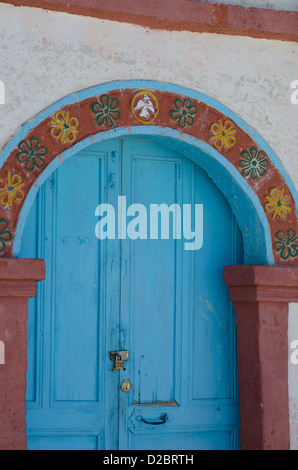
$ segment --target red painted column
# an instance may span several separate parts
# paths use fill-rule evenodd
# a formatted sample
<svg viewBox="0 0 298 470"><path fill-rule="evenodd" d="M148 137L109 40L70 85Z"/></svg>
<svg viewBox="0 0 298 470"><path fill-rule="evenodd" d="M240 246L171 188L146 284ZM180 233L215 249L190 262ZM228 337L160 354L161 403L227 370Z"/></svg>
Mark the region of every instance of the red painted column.
<svg viewBox="0 0 298 470"><path fill-rule="evenodd" d="M28 298L36 296L36 289L37 281L45 279L45 265L43 260L2 258L0 262L0 338L2 349L0 360L0 450L21 450L26 449L26 401L25 397L26 387L27 355L27 324Z"/></svg>
<svg viewBox="0 0 298 470"><path fill-rule="evenodd" d="M230 298L233 302L237 327L237 352L241 425L241 449L246 450L288 450L290 445L289 417L288 376L288 302L298 302L298 267L260 266L227 266L224 270L224 279L230 290Z"/></svg>

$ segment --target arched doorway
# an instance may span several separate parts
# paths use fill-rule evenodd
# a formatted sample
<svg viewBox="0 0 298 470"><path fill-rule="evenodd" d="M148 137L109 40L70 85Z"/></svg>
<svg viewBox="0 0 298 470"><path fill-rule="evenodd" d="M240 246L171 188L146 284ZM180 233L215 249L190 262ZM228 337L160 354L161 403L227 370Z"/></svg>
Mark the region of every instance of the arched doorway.
<svg viewBox="0 0 298 470"><path fill-rule="evenodd" d="M38 189L63 162L91 144L129 136L148 138L182 155L205 170L225 196L229 203L242 233L245 264L252 264L296 266L298 251L296 247L297 222L295 209L297 197L292 184L275 155L262 139L235 115L218 103L196 92L172 85L150 82L132 82L105 84L64 99L24 126L18 134L5 148L0 160L2 182L8 180L19 187L7 186L0 222L1 257L18 256L22 238L23 228ZM152 105L152 115L146 118L137 113L138 102L149 98ZM34 257L43 255L35 253L35 239L31 245ZM247 283L254 283L255 279L249 275ZM251 366L255 368L255 357L251 357ZM13 269L9 275L13 275L16 263L12 263ZM278 386L284 387L284 378ZM40 271L35 279L42 278ZM262 430L258 439L262 442ZM254 435L254 430L250 430L248 434ZM287 419L285 406L284 421ZM290 273L284 269L285 276ZM245 425L250 426L248 418ZM22 268L23 276L27 275ZM259 394L256 401L259 405ZM161 419L166 418L163 412Z"/></svg>
<svg viewBox="0 0 298 470"><path fill-rule="evenodd" d="M239 421L235 322L232 306L221 274L226 264L242 264L243 252L241 233L227 201L208 175L185 156L147 139L125 138L94 144L75 155L59 168L42 187L27 221L20 256L24 258L39 256L45 258L48 276L29 312L28 334L27 439L29 449L239 449ZM197 250L184 250L190 239L173 239L173 226L170 222L170 237L162 239L162 217L160 213L158 236L150 239L152 224L150 208L152 204L178 205L181 209L181 223L186 231L186 205L202 204L204 212L203 219L197 220L192 213L193 242L203 228L204 244ZM97 240L95 236L95 207L103 202L115 207L116 233L120 231L118 198L125 195L128 211L127 224L136 219L128 208L135 204L146 208L148 215L146 235L138 212L137 239L128 238L129 228L122 232L122 239ZM110 351L127 350L129 357L122 370L113 370ZM32 239L36 250L41 250L38 255L32 253ZM123 389L123 384L129 383L130 390Z"/></svg>

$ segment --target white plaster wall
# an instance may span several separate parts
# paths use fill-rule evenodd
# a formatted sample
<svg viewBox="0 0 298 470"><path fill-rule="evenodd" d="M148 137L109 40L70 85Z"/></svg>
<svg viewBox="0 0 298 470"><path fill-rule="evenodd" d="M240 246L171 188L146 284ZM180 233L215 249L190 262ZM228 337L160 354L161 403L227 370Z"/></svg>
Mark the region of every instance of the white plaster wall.
<svg viewBox="0 0 298 470"><path fill-rule="evenodd" d="M212 3L220 3L234 5L240 5L248 8L253 7L257 8L274 9L279 10L298 11L298 0L195 0L198 1L206 1Z"/></svg>
<svg viewBox="0 0 298 470"><path fill-rule="evenodd" d="M258 131L280 159L298 189L298 157L297 153L298 121L298 106L291 103L291 82L298 79L298 44L240 37L182 32L153 31L137 26L23 7L0 4L0 78L5 84L5 104L0 106L0 150L16 134L22 124L29 120L53 103L67 95L98 84L115 80L142 79L170 82L199 91L220 101ZM289 361L292 446L298 448L298 388L297 384L298 366L294 369ZM290 332L298 337L297 316L290 318Z"/></svg>
<svg viewBox="0 0 298 470"><path fill-rule="evenodd" d="M290 425L290 434L291 450L298 450L298 401L297 397L298 385L298 372L297 355L295 352L297 349L297 342L295 348L291 349L292 343L298 340L298 303L290 303L289 306L288 336L289 350L289 366L288 370L289 376L289 403L291 416ZM294 354L294 357L291 355Z"/></svg>
<svg viewBox="0 0 298 470"><path fill-rule="evenodd" d="M171 82L197 90L217 99L240 116L263 137L282 161L298 189L298 167L295 137L297 130L298 105L293 105L290 100L292 90L289 84L298 77L298 44L233 36L147 30L137 26L23 7L0 4L0 80L4 81L6 88L6 103L0 107L0 149L18 130L20 125L33 117L54 102L71 93L101 83L118 79L149 79Z"/></svg>

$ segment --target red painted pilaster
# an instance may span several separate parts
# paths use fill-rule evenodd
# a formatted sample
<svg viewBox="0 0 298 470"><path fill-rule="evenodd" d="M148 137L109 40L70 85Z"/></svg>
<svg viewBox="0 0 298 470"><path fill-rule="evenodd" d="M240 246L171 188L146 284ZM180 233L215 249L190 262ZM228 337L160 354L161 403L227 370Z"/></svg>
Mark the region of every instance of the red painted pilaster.
<svg viewBox="0 0 298 470"><path fill-rule="evenodd" d="M0 370L0 450L21 450L26 449L26 401L25 397L26 389L27 354L27 324L28 298L36 296L36 282L45 279L45 265L43 260L31 259L0 259L0 340L4 345L4 353L1 357Z"/></svg>
<svg viewBox="0 0 298 470"><path fill-rule="evenodd" d="M239 393L241 424L241 449L246 450L288 450L290 445L288 383L288 303L298 301L298 267L258 266L248 266L227 266L224 270L224 279L230 290L230 298L233 302L237 326L237 353L239 384Z"/></svg>

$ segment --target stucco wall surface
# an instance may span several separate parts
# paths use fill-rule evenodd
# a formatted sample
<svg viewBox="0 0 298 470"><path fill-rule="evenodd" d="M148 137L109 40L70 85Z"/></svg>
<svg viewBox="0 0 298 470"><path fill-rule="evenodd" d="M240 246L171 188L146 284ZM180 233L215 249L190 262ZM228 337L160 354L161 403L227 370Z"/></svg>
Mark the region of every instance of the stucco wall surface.
<svg viewBox="0 0 298 470"><path fill-rule="evenodd" d="M260 134L281 161L298 191L298 162L297 158L298 106L291 103L291 83L298 78L298 44L270 40L218 35L150 30L137 26L24 7L20 8L0 3L0 79L5 83L5 104L0 105L0 150L17 133L22 124L33 118L44 109L69 94L103 83L116 80L143 79L172 83L196 90L218 100L239 116ZM298 390L294 386L297 382L298 367L289 364L290 378L291 432L294 437L298 419ZM292 315L289 323L297 328L297 320ZM297 438L292 437L292 447L298 449Z"/></svg>
<svg viewBox="0 0 298 470"><path fill-rule="evenodd" d="M216 99L236 113L262 136L283 163L298 189L298 167L295 140L297 125L298 106L291 103L291 82L298 79L298 44L279 41L197 33L148 30L138 26L101 20L62 13L48 12L38 9L0 4L0 79L5 83L5 105L1 105L0 122L0 150L18 130L22 124L56 101L69 94L98 84L114 80L143 79L170 82L197 90Z"/></svg>
<svg viewBox="0 0 298 470"><path fill-rule="evenodd" d="M290 418L290 441L291 449L298 450L298 380L298 366L297 361L298 355L296 352L298 349L297 341L298 339L298 303L290 303L289 306L288 337L288 342L290 347L289 374L289 396Z"/></svg>

